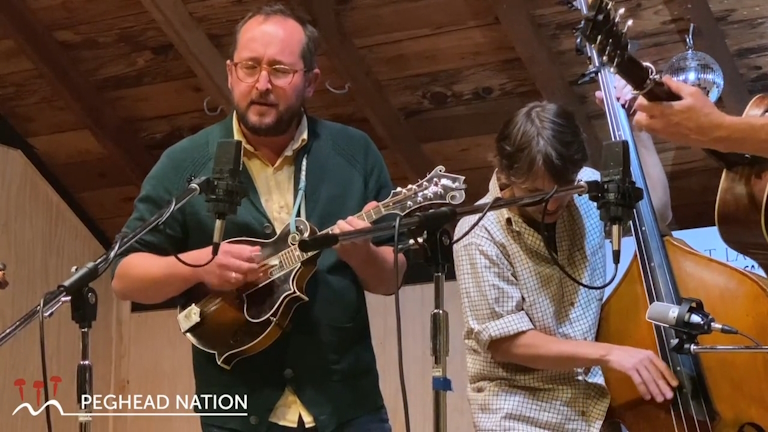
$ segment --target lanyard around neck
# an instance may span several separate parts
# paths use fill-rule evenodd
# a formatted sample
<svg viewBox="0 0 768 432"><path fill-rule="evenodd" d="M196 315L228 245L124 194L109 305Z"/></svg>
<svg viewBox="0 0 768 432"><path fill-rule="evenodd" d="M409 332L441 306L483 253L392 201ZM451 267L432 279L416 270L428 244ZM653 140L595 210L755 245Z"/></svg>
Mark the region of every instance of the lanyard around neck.
<svg viewBox="0 0 768 432"><path fill-rule="evenodd" d="M296 233L296 219L299 212L300 211L302 219L306 219L305 199L306 177L306 168L307 158L305 153L302 159L299 183L298 190L293 210L290 221L290 225L291 233Z"/></svg>

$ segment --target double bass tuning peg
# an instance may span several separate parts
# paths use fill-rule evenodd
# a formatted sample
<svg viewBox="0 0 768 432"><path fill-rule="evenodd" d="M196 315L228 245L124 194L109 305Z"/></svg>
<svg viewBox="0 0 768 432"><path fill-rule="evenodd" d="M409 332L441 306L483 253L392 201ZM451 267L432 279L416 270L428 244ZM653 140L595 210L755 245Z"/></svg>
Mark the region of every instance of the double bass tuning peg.
<svg viewBox="0 0 768 432"><path fill-rule="evenodd" d="M575 0L558 0L557 3L559 5L565 6L570 10L577 10L579 9L577 5L575 4Z"/></svg>
<svg viewBox="0 0 768 432"><path fill-rule="evenodd" d="M597 75L599 72L599 68L593 67L588 70L579 76L577 80L577 85L582 85L591 83L595 82Z"/></svg>

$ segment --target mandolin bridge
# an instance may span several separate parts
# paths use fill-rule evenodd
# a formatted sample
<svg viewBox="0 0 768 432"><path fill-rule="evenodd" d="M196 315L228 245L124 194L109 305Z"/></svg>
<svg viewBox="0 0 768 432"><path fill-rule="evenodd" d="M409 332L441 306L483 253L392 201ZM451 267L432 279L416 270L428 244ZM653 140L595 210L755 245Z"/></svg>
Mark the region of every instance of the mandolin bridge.
<svg viewBox="0 0 768 432"><path fill-rule="evenodd" d="M177 316L177 320L180 326L182 333L186 333L190 329L200 322L200 309L195 305L193 304L186 309Z"/></svg>

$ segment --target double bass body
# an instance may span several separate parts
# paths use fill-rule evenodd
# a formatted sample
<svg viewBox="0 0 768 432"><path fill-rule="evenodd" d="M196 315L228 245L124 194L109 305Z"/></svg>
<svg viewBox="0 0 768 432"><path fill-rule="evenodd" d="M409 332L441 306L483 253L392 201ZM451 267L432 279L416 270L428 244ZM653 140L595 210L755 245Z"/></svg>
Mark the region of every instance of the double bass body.
<svg viewBox="0 0 768 432"><path fill-rule="evenodd" d="M698 359L698 375L690 374L681 382L677 398L667 404L643 400L629 376L610 370L603 370L612 399L608 418L618 419L631 432L699 431L750 432L768 430L768 353L718 352L695 354ZM663 240L680 296L700 299L708 312L720 323L727 324L756 339L763 344L768 344L768 280L758 275L732 266L700 253L679 239L667 237ZM604 304L597 335L599 342L637 347L659 352L654 326L645 319L647 308L655 299L648 299L644 286L638 255L635 254L626 272ZM714 333L698 337L700 345L752 345L744 336ZM697 404L701 415L695 421L692 408Z"/></svg>

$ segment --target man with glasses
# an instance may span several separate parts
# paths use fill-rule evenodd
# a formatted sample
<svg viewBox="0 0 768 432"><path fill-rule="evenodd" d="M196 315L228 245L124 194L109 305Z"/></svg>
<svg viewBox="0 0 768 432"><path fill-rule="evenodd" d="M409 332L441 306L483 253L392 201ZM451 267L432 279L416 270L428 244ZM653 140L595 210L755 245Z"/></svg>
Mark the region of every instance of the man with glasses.
<svg viewBox="0 0 768 432"><path fill-rule="evenodd" d="M314 28L281 5L269 5L249 15L237 26L234 47L226 66L235 113L168 148L146 179L124 231L133 231L184 189L189 176L210 176L217 140L234 138L243 141L246 186L249 192L235 216L229 219L225 236L270 239L297 217L304 218L320 230L332 227L339 232L369 225L350 217L387 198L393 188L386 165L372 140L362 131L307 115L303 104L312 94L320 75L315 59L317 34ZM395 293L407 263L398 255L400 275L394 275L394 249L362 240L322 252L316 270L305 286L309 300L294 310L289 328L265 350L238 361L229 370L218 365L213 354L193 347L193 362L197 395L247 395L247 416L201 416L203 432L238 431L391 431L380 388L375 356L372 346L364 291L385 295ZM212 290L229 291L259 278L260 248L224 243L211 264L197 268L186 266L171 255L178 254L187 263L200 264L210 261L213 218L207 213L203 197L198 197L170 216L162 226L144 235L121 256L113 276L112 288L119 298L146 304L158 303L182 295L189 287L202 282ZM198 412L221 410L211 406L198 408Z"/></svg>

